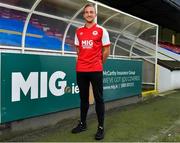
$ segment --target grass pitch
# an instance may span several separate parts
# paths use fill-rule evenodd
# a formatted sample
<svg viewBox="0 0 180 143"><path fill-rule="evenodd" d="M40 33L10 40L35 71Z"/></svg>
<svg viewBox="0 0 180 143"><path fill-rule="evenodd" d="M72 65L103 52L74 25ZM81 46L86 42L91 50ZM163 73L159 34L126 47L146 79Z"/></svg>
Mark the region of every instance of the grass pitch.
<svg viewBox="0 0 180 143"><path fill-rule="evenodd" d="M106 112L105 127L105 138L101 141L106 142L132 142L130 141L139 142L173 142L175 141L180 142L180 91L177 91L164 96L159 96L139 103L123 107L120 107ZM94 114L88 117L88 130L84 132L77 134L72 134L71 130L77 123L77 119L72 119L66 120L59 122L56 126L51 126L37 130L29 131L25 133L21 134L13 135L14 136L9 135L5 137L0 136L0 141L25 141L32 142L30 141L43 142L94 142L94 135L96 131L97 127L97 122L96 115Z"/></svg>

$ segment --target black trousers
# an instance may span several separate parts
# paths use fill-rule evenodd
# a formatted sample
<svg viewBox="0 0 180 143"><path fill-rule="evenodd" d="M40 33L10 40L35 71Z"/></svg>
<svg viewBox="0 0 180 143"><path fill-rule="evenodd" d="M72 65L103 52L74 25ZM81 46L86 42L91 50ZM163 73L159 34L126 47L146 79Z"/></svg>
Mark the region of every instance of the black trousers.
<svg viewBox="0 0 180 143"><path fill-rule="evenodd" d="M101 72L77 72L77 82L80 92L80 112L81 122L85 123L89 107L89 87L91 82L92 86L95 102L95 107L98 120L99 127L104 125L104 109L105 111L103 96L103 73Z"/></svg>

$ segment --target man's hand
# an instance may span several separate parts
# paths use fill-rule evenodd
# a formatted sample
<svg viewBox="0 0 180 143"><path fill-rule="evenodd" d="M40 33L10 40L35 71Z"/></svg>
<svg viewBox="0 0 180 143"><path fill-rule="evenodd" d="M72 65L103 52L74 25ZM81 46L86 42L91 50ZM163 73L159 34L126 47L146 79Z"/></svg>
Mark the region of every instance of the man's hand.
<svg viewBox="0 0 180 143"><path fill-rule="evenodd" d="M76 48L77 55L79 55L79 47L77 45Z"/></svg>
<svg viewBox="0 0 180 143"><path fill-rule="evenodd" d="M77 52L76 63L78 58L79 52L79 48L80 47L76 46L76 54Z"/></svg>
<svg viewBox="0 0 180 143"><path fill-rule="evenodd" d="M107 46L103 47L103 54L102 52L103 57L102 59L103 65L106 61L106 60L108 57L110 53L110 46Z"/></svg>

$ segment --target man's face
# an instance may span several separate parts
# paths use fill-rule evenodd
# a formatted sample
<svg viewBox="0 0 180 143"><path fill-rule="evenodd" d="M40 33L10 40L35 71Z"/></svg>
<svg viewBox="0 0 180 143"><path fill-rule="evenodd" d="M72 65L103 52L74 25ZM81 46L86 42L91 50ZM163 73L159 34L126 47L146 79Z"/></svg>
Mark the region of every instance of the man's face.
<svg viewBox="0 0 180 143"><path fill-rule="evenodd" d="M96 16L96 12L94 8L94 7L89 6L84 9L84 14L83 15L86 21L86 22L91 23L93 22Z"/></svg>

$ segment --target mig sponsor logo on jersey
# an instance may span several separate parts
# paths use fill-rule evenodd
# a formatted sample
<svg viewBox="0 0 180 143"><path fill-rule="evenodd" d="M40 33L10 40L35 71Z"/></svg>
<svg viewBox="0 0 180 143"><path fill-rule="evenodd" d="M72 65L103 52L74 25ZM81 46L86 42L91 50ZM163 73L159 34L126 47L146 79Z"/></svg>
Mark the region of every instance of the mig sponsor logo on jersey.
<svg viewBox="0 0 180 143"><path fill-rule="evenodd" d="M93 40L82 40L82 48L87 49L91 49L93 46Z"/></svg>

